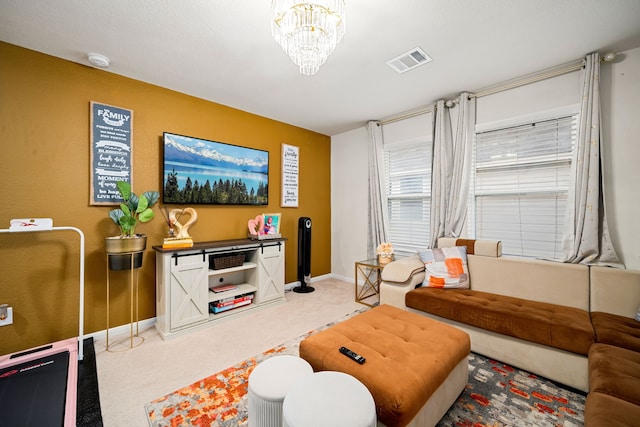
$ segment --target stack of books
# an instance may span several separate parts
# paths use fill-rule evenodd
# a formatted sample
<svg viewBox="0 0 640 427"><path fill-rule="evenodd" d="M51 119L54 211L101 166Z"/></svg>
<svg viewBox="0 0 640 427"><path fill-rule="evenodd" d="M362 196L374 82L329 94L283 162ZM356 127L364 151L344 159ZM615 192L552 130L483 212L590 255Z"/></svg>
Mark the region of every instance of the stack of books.
<svg viewBox="0 0 640 427"><path fill-rule="evenodd" d="M168 249L175 248L188 248L193 246L193 238L165 238L163 242L162 248L165 249L170 248Z"/></svg>
<svg viewBox="0 0 640 427"><path fill-rule="evenodd" d="M251 303L254 297L254 292L244 294L226 298L212 302L210 304L210 311L215 314L219 313L243 306L247 305Z"/></svg>

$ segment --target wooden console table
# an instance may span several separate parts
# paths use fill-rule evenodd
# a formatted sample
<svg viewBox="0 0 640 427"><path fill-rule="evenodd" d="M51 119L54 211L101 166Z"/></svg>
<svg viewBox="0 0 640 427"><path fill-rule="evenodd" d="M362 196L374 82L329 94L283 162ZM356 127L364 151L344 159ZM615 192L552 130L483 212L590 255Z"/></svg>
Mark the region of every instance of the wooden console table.
<svg viewBox="0 0 640 427"><path fill-rule="evenodd" d="M156 328L163 339L171 337L233 317L240 316L254 310L268 307L285 302L284 279L285 237L266 240L259 240L242 239L193 243L193 247L167 249L160 246L152 246L156 253ZM217 257L235 257L242 254L244 261L241 265L217 266L212 264ZM229 290L214 292L215 287L232 285Z"/></svg>

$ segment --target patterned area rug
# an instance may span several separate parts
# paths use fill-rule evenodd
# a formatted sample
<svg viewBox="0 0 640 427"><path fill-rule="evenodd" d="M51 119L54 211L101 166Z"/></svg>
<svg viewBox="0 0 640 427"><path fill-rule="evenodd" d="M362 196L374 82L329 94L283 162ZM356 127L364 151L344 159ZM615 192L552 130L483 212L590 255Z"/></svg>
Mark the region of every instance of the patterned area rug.
<svg viewBox="0 0 640 427"><path fill-rule="evenodd" d="M264 352L256 356L241 362L233 366L146 404L145 408L151 427L171 427L186 426L209 427L231 427L247 425L247 396L248 378L255 366L264 360L275 355L297 355L300 342L307 337L367 310L367 306L337 320Z"/></svg>
<svg viewBox="0 0 640 427"><path fill-rule="evenodd" d="M586 396L580 392L569 390L551 381L477 354L471 353L469 357L469 383L464 391L438 424L438 427L500 427L504 426L533 427L554 427L558 426L575 427L584 425L584 407Z"/></svg>
<svg viewBox="0 0 640 427"><path fill-rule="evenodd" d="M554 427L558 426L573 427L582 426L585 398L582 393L566 389L546 379L472 353L469 358L469 384L449 411L439 423L440 427L450 426L463 427L542 426ZM299 344L304 338L358 314L363 309L285 343L206 378L146 404L145 408L151 427L195 426L200 427L226 427L247 425L247 394L248 378L255 365L272 356L285 354L298 355Z"/></svg>

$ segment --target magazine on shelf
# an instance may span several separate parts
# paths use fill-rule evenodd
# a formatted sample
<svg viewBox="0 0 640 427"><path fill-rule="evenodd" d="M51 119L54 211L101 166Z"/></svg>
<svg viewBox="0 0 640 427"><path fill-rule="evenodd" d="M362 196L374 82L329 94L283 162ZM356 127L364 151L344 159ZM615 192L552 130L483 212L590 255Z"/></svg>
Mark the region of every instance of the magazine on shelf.
<svg viewBox="0 0 640 427"><path fill-rule="evenodd" d="M237 286L233 284L224 284L222 285L218 285L210 288L210 290L214 292L214 293L218 293L225 292L225 291L238 289L238 286Z"/></svg>

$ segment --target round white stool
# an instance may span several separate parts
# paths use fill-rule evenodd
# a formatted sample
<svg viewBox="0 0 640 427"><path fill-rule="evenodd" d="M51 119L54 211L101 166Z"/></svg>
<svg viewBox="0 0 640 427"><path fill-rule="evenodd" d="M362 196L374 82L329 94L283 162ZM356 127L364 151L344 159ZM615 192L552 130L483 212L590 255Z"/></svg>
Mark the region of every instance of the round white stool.
<svg viewBox="0 0 640 427"><path fill-rule="evenodd" d="M377 423L375 403L371 393L362 383L352 376L344 373L332 371L322 371L303 378L291 387L284 400L283 409L284 427L375 427Z"/></svg>
<svg viewBox="0 0 640 427"><path fill-rule="evenodd" d="M249 427L282 427L282 406L285 396L292 385L304 377L313 374L312 366L305 360L296 356L282 355L267 359L254 368L249 377L248 388L248 421Z"/></svg>

